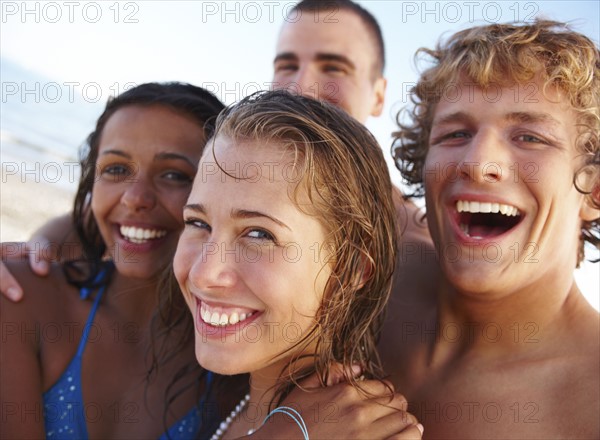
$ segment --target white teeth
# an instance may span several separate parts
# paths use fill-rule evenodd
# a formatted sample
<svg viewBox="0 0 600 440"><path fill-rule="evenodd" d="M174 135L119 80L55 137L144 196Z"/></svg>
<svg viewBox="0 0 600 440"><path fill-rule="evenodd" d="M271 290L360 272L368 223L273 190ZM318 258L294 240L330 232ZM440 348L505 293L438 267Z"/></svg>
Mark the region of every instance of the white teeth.
<svg viewBox="0 0 600 440"><path fill-rule="evenodd" d="M213 326L219 327L220 326L234 325L247 319L253 315L253 312L247 313L239 313L235 311L229 314L224 311L223 312L219 306L219 311L216 310L211 312L210 307L203 303L201 305L200 316L203 321Z"/></svg>
<svg viewBox="0 0 600 440"><path fill-rule="evenodd" d="M132 226L123 226L123 224L120 228L121 235L131 242L139 244L151 239L156 239L164 237L167 233L167 230L147 229L139 228Z"/></svg>
<svg viewBox="0 0 600 440"><path fill-rule="evenodd" d="M203 307L201 309L201 317L203 321L209 323L210 321L210 312Z"/></svg>
<svg viewBox="0 0 600 440"><path fill-rule="evenodd" d="M492 208L492 204L490 203L480 203L480 212L483 213L490 213Z"/></svg>
<svg viewBox="0 0 600 440"><path fill-rule="evenodd" d="M500 213L504 215L511 216L516 216L521 215L519 211L515 206L498 203L483 202L471 201L462 201L460 200L456 202L456 206L457 212L484 213Z"/></svg>
<svg viewBox="0 0 600 440"><path fill-rule="evenodd" d="M219 325L225 325L229 323L229 317L224 313L222 313L219 321Z"/></svg>

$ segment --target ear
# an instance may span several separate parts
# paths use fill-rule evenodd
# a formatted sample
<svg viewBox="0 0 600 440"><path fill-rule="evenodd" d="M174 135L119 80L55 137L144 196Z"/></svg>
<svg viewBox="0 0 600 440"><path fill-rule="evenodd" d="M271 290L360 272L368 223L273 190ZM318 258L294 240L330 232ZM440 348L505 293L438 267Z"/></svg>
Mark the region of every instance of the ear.
<svg viewBox="0 0 600 440"><path fill-rule="evenodd" d="M360 277L357 281L357 285L356 286L357 290L362 289L367 282L370 278L373 272L373 267L372 263L369 259L362 255L361 260L362 271L360 273Z"/></svg>
<svg viewBox="0 0 600 440"><path fill-rule="evenodd" d="M380 116L383 110L386 89L387 87L387 81L384 77L380 77L375 80L373 85L374 91L373 89L374 100L370 115L375 117Z"/></svg>

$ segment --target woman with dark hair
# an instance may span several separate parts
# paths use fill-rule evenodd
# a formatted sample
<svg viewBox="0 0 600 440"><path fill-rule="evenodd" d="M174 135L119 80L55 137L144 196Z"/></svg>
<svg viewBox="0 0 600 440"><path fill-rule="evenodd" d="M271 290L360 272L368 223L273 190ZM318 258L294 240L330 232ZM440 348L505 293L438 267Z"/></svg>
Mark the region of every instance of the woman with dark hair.
<svg viewBox="0 0 600 440"><path fill-rule="evenodd" d="M23 303L16 305L2 299L2 329L15 329L3 334L0 381L3 404L3 419L0 430L2 438L156 438L162 435L169 438L189 438L197 432L200 421L199 401L203 390L193 351L192 326L181 297L164 297L159 281L165 268L170 265L179 235L183 227L182 208L189 193L206 140L211 136L215 118L224 106L217 98L201 88L181 83L151 83L138 86L109 101L88 141L81 163L82 174L75 202L73 220L83 251L83 259L54 265L46 278L33 276L26 262L10 263L11 270L18 278L26 293Z"/></svg>

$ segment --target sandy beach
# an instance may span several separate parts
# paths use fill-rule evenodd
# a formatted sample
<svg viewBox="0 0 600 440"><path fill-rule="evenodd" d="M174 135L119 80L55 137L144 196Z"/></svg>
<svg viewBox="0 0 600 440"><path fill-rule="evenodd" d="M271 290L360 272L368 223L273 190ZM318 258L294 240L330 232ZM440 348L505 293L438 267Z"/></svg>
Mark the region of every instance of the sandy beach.
<svg viewBox="0 0 600 440"><path fill-rule="evenodd" d="M0 187L0 241L23 241L28 239L32 233L49 219L61 214L69 212L73 203L74 191L70 191L62 185L45 181L32 175L27 175L23 177L19 174L7 173L3 163Z"/></svg>

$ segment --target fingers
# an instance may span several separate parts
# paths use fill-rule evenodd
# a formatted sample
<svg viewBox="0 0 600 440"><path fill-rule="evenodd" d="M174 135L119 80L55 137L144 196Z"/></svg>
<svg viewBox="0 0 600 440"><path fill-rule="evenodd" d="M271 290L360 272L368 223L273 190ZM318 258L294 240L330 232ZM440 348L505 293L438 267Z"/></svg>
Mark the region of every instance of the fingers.
<svg viewBox="0 0 600 440"><path fill-rule="evenodd" d="M407 412L408 402L400 393L394 393L394 385L387 381L371 380L361 380L357 383L360 390L346 382L349 377L358 378L363 372L358 365L346 368L338 363L331 366L326 382L326 388L322 386L316 373L301 382L301 388L291 393L286 400L303 413L312 415L306 420L310 432L320 438L362 438L407 440L408 439L421 439L423 430L417 419L411 414Z"/></svg>
<svg viewBox="0 0 600 440"><path fill-rule="evenodd" d="M329 374L326 385L331 386L347 381L347 378L353 377L354 378L358 378L362 373L362 369L359 365L355 364L348 368L344 368L343 364L335 363L329 370Z"/></svg>
<svg viewBox="0 0 600 440"><path fill-rule="evenodd" d="M358 378L362 374L362 370L360 366L355 364L348 368L346 368L340 363L334 363L329 370L325 385L329 387L346 381L350 377ZM316 373L311 375L299 383L302 389L313 389L321 387L321 383L317 374Z"/></svg>
<svg viewBox="0 0 600 440"><path fill-rule="evenodd" d="M37 275L44 276L49 273L50 266L49 262L57 257L51 252L46 251L52 248L48 240L42 236L37 237L33 237L26 245L27 251L29 255L29 260L31 268Z"/></svg>
<svg viewBox="0 0 600 440"><path fill-rule="evenodd" d="M401 432L393 435L387 438L386 440L418 440L422 439L422 437L424 430L423 425L419 424L409 426Z"/></svg>
<svg viewBox="0 0 600 440"><path fill-rule="evenodd" d="M21 300L23 296L23 291L21 287L16 280L9 271L4 262L0 262L0 291L9 299L14 302L17 302Z"/></svg>
<svg viewBox="0 0 600 440"><path fill-rule="evenodd" d="M399 439L421 438L421 434L418 427L419 423L415 416L407 412L407 402L404 396L395 393L391 400L389 396L367 399L346 408L342 407L342 403L338 401L340 405L340 420L345 420L344 425L349 426L357 426L361 429L365 429L365 435L368 430L369 438L387 438L393 435L403 434Z"/></svg>
<svg viewBox="0 0 600 440"><path fill-rule="evenodd" d="M12 301L17 302L21 300L23 296L23 290L6 266L3 261L0 264L0 292L6 297ZM2 259L13 260L18 260L26 256L27 252L25 244L21 242L5 242L1 244L1 251Z"/></svg>

